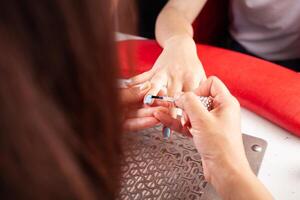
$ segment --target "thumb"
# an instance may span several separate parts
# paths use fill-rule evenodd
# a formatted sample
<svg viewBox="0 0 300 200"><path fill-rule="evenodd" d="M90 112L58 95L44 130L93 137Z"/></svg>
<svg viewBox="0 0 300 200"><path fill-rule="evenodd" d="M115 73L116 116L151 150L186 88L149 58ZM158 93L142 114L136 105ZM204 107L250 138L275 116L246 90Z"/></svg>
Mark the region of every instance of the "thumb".
<svg viewBox="0 0 300 200"><path fill-rule="evenodd" d="M198 96L192 92L186 92L175 101L175 105L180 108L184 110L188 117L192 126L192 128L200 127L204 124L203 123L207 122L208 118L210 117L209 112L200 101Z"/></svg>

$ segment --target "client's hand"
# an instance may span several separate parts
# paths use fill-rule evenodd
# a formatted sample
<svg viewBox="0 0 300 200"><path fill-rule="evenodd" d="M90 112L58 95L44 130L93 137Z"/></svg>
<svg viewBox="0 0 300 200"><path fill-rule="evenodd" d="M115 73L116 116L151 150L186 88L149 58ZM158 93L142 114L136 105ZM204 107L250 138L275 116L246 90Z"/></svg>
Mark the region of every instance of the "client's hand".
<svg viewBox="0 0 300 200"><path fill-rule="evenodd" d="M206 80L206 75L203 68L202 64L198 57L196 45L193 39L189 36L174 36L164 42L164 48L151 70L138 75L132 78L130 85L133 85L149 81L151 82L151 89L147 93L147 95L157 95L161 90L165 91L166 95L173 97L176 93L184 91L191 91L197 88L202 80ZM170 112L173 118L177 117L174 109L171 109ZM149 103L150 105L153 103Z"/></svg>
<svg viewBox="0 0 300 200"><path fill-rule="evenodd" d="M124 122L123 127L125 131L134 131L151 127L160 123L158 119L156 119L153 115L154 112L166 113L168 112L168 108L160 106L148 107L144 107L143 103L143 99L146 93L151 89L151 85L148 81L144 83L133 87L125 88L120 89L121 98L121 102L124 109L124 117L123 115Z"/></svg>
<svg viewBox="0 0 300 200"><path fill-rule="evenodd" d="M175 36L166 41L165 42L164 48L151 70L138 75L132 78L130 85L133 85L149 81L151 82L151 88L147 94L156 95L163 89L166 88L167 89L166 94L173 97L177 93L183 91L191 91L197 88L202 80L206 80L206 76L201 62L198 57L197 52L196 45L191 37L179 36Z"/></svg>
<svg viewBox="0 0 300 200"><path fill-rule="evenodd" d="M193 92L189 92L184 94L176 101L176 105L183 110L188 122L182 125L179 121L172 118L168 115L158 111L153 115L162 122L166 126L178 131L184 132L192 135L194 143L202 158L204 174L206 178L216 189L224 199L272 199L270 194L258 180L252 172L245 155L240 127L240 107L238 102L230 93L223 83L218 78L212 77L202 83L200 87ZM213 105L214 109L208 112L196 96L211 96L214 98Z"/></svg>

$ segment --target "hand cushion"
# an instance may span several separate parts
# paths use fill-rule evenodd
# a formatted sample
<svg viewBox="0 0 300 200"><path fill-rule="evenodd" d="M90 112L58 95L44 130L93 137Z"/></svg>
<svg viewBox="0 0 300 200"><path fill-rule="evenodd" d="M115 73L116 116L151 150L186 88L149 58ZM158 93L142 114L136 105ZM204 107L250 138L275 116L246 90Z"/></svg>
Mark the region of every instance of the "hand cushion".
<svg viewBox="0 0 300 200"><path fill-rule="evenodd" d="M242 106L260 115L286 129L295 135L300 136L300 74L290 70L260 59L232 51L205 45L197 45L198 54L208 76L214 75L218 77L225 83L232 93L239 101ZM118 46L122 77L129 77L141 73L150 69L162 51L161 47L154 41L148 40L129 40L127 41L118 42Z"/></svg>

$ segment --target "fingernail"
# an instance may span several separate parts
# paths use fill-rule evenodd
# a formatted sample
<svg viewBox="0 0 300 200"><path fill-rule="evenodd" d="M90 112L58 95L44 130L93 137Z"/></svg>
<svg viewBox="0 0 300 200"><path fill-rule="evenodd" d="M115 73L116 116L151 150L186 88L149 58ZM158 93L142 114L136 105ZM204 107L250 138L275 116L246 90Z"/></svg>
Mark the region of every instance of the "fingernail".
<svg viewBox="0 0 300 200"><path fill-rule="evenodd" d="M133 87L140 89L138 90L142 91L149 88L150 86L149 82L144 82L146 83L139 84Z"/></svg>
<svg viewBox="0 0 300 200"><path fill-rule="evenodd" d="M118 82L118 86L121 88L128 88L128 81L130 80L126 79L119 79Z"/></svg>
<svg viewBox="0 0 300 200"><path fill-rule="evenodd" d="M124 84L129 85L132 83L132 79L126 79L124 82Z"/></svg>
<svg viewBox="0 0 300 200"><path fill-rule="evenodd" d="M171 133L171 129L167 127L164 126L162 131L164 139L165 138L166 139L170 137Z"/></svg>
<svg viewBox="0 0 300 200"><path fill-rule="evenodd" d="M151 94L149 94L144 97L144 102L143 103L147 105L151 105L153 102L154 101Z"/></svg>

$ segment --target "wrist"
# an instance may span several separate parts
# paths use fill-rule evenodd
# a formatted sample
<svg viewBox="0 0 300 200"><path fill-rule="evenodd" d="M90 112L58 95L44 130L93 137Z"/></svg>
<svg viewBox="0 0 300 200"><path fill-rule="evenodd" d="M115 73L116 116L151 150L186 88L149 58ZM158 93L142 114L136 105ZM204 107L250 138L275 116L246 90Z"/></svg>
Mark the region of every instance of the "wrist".
<svg viewBox="0 0 300 200"><path fill-rule="evenodd" d="M215 178L212 182L212 184L222 199L228 200L231 199L239 199L250 200L254 199L261 200L273 199L272 195L269 192L264 186L257 178L248 165L244 167L239 168L233 167L226 171L221 171L218 172L218 177L213 177ZM225 177L223 173L224 173L225 172Z"/></svg>
<svg viewBox="0 0 300 200"><path fill-rule="evenodd" d="M209 180L208 180L214 187L221 196L227 195L224 195L232 192L229 192L233 189L232 186L237 185L238 185L242 182L249 181L247 180L252 180L255 176L248 162L243 162L245 161L240 162L224 161L217 164L215 163L210 167L211 169L209 173L210 175Z"/></svg>
<svg viewBox="0 0 300 200"><path fill-rule="evenodd" d="M191 36L187 34L183 34L181 35L175 35L169 38L164 42L163 47L164 48L173 48L174 46L179 47L177 46L184 47L188 47L196 49L196 45L195 42Z"/></svg>

